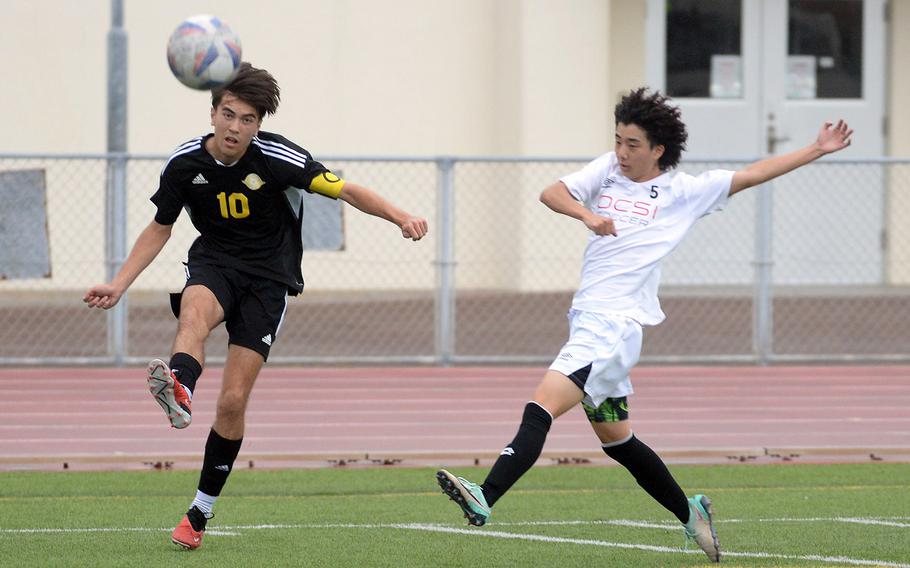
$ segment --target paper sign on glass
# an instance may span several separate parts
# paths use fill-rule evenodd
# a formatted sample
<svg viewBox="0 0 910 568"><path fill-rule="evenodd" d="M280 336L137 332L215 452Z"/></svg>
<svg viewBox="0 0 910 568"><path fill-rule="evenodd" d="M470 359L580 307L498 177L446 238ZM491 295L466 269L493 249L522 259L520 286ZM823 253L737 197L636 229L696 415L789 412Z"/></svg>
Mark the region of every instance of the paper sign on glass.
<svg viewBox="0 0 910 568"><path fill-rule="evenodd" d="M743 94L742 75L742 58L738 55L711 55L711 73L710 94L712 98L742 98Z"/></svg>
<svg viewBox="0 0 910 568"><path fill-rule="evenodd" d="M816 98L816 57L809 55L789 55L787 59L786 94L788 99L812 99Z"/></svg>

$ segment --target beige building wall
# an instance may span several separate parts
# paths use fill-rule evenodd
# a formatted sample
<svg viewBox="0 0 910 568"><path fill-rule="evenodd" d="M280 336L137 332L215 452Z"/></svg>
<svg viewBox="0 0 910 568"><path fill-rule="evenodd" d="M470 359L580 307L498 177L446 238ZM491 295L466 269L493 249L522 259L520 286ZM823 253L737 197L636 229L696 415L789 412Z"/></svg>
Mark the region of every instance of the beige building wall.
<svg viewBox="0 0 910 568"><path fill-rule="evenodd" d="M208 129L208 94L183 88L170 76L163 50L173 26L189 14L215 12L233 25L243 40L245 58L274 72L284 91L279 115L266 120L264 128L284 132L318 155L345 154L393 155L592 155L610 143L609 114L620 92L644 82L644 3L640 0L461 0L457 3L444 0L272 0L264 4L238 0L125 0L126 29L129 35L129 150L138 153L167 153L179 142ZM102 152L106 146L106 36L110 23L110 0L5 1L0 4L0 48L7 71L0 97L3 108L16 110L7 117L10 135L0 140L0 152ZM906 101L909 79L907 34L892 33L910 25L910 1L892 1L890 31L890 150L893 155L910 154Z"/></svg>
<svg viewBox="0 0 910 568"><path fill-rule="evenodd" d="M110 20L110 2L99 0L72 2L61 0L34 2L27 0L4 0L0 5L0 52L3 56L4 74L0 91L0 104L6 113L7 135L0 139L0 152L96 152L105 149L106 75L106 33Z"/></svg>
<svg viewBox="0 0 910 568"><path fill-rule="evenodd" d="M282 132L316 155L558 155L591 157L606 150L612 135L611 114L615 98L610 80L611 3L595 0L558 3L545 0L426 0L273 2L269 7L281 17L265 17L262 5L242 1L198 2L163 0L159 2L125 2L125 26L129 35L129 151L164 155L187 138L209 131L209 93L188 90L171 77L164 55L166 40L177 23L191 13L217 13L241 35L245 59L269 69L282 85L282 104L277 115L266 119L262 129ZM27 58L15 58L15 71L25 79L0 96L46 110L14 114L12 128L20 136L0 141L0 152L104 152L106 145L106 34L110 24L109 1L35 3L15 0L7 9L10 22L43 22L40 27L10 26L0 39L4 51L37 40L52 47L37 54L42 66ZM457 199L459 251L472 254L472 262L459 269L459 285L475 288L521 287L521 268L499 262L501 257L522 258L528 231L541 231L531 220L548 213L536 200L543 183L513 170L514 176L487 176L482 199ZM432 205L436 179L423 177L419 188L351 175L352 180L367 184L437 224ZM357 246L401 247L394 232L357 213L346 216L347 252L352 258L364 254ZM423 261L435 253L435 234L426 241L403 252L402 261L422 266L416 277L397 282L370 282L371 287L433 286L433 263ZM53 281L8 283L3 286L81 287L103 275L103 265L88 271L55 257ZM321 284L334 289L363 287L364 282L319 280L337 254L310 253L305 259L305 271ZM77 221L84 225L82 248L102 252L103 207L96 207ZM153 267L134 284L139 288L179 285L180 272ZM154 212L147 203L130 211L130 244ZM69 222L66 203L49 188L52 229ZM183 233L170 243L157 264L180 259L190 239ZM580 252L584 244L582 230L569 244ZM69 239L51 250L59 253L73 242ZM553 256L536 244L534 253ZM129 190L153 192L154 186ZM569 172L553 171L552 179Z"/></svg>
<svg viewBox="0 0 910 568"><path fill-rule="evenodd" d="M263 128L284 133L319 157L329 155L596 156L612 147L612 110L621 93L644 83L645 3L640 0L383 0L277 0L261 3L237 0L125 0L125 23L129 38L129 151L164 155L185 139L209 131L209 94L185 89L169 74L164 51L168 36L179 21L192 13L216 13L231 24L243 39L244 58L273 72L282 86L282 104L277 116L266 119ZM0 96L9 135L0 140L0 152L103 152L106 146L106 35L110 25L110 0L6 0L0 4L0 54L22 54L4 58L8 72ZM586 232L575 223L558 221L536 199L542 187L568 172L558 165L540 170L516 166L497 176L482 168L461 173L458 184L481 184L483 199L455 199L460 222L456 252L470 258L458 268L458 285L474 288L570 289L576 284ZM890 34L890 147L892 155L910 155L909 112L904 103L910 95L910 48L906 34ZM420 184L398 184L386 177L359 178L352 171L350 179L367 184L431 220L431 232L438 222L432 209L435 179L422 175ZM910 213L910 198L896 196L890 210L893 240L888 270L895 281L910 282L910 234L899 233ZM51 227L77 222L83 250L102 253L102 206L74 220L49 186ZM53 282L0 282L0 290L37 285L79 289L103 275L103 265L88 271L55 255ZM396 232L355 213L346 217L350 253L356 256L358 244L400 247ZM420 267L415 276L399 282L371 282L378 287L434 286L435 233L428 240L403 252L403 261ZM910 2L892 2L892 30L910 28ZM304 257L306 274L320 275L334 256L314 252ZM153 213L149 205L130 217L130 244ZM176 271L168 277L145 275L139 287L173 286L181 278ZM544 260L564 254L575 250L580 261L551 269ZM180 258L188 241L170 243L167 254ZM320 281L326 287L358 288L365 283ZM513 260L543 259L529 268ZM551 236L545 227L566 227ZM151 194L155 187L130 189ZM52 255L63 250L52 242Z"/></svg>
<svg viewBox="0 0 910 568"><path fill-rule="evenodd" d="M184 88L171 77L165 58L165 45L172 30L184 17L197 13L215 13L231 24L243 40L244 58L271 71L282 86L282 104L277 116L266 119L262 128L283 132L318 155L513 155L518 154L575 155L592 153L604 143L602 96L606 82L611 1L581 0L559 3L546 0L383 0L280 0L264 4L238 0L164 0L145 2L125 0L125 26L129 36L129 151L139 153L167 153L181 141L208 130L209 94ZM5 1L0 6L4 27L0 39L0 53L21 55L4 59L9 71L0 96L5 108L23 109L11 115L10 130L17 135L0 140L0 152L103 152L106 147L106 35L110 25L110 0Z"/></svg>

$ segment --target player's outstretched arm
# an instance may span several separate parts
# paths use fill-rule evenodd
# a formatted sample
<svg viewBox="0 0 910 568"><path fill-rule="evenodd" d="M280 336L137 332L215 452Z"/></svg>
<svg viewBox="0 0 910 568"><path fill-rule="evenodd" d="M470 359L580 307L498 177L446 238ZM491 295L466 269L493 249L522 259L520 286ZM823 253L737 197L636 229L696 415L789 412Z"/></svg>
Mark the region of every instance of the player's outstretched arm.
<svg viewBox="0 0 910 568"><path fill-rule="evenodd" d="M404 238L409 238L415 241L419 240L428 232L428 225L425 219L413 216L393 205L378 194L367 188L346 181L338 197L347 203L368 214L388 220L399 227Z"/></svg>
<svg viewBox="0 0 910 568"><path fill-rule="evenodd" d="M617 236L614 223L611 218L598 215L589 210L576 200L562 181L558 181L544 189L540 196L540 201L554 211L582 221L587 228L599 236L611 235Z"/></svg>
<svg viewBox="0 0 910 568"><path fill-rule="evenodd" d="M82 299L89 307L112 308L119 300L138 275L145 269L158 254L171 236L172 225L161 225L153 220L139 236L122 268L110 283L97 285L89 289Z"/></svg>
<svg viewBox="0 0 910 568"><path fill-rule="evenodd" d="M826 154L836 152L845 148L850 145L853 131L844 120L839 120L835 126L830 122L825 122L822 127L815 142L803 148L790 153L765 159L752 164L734 174L729 194L732 195L747 188L759 185L811 162Z"/></svg>

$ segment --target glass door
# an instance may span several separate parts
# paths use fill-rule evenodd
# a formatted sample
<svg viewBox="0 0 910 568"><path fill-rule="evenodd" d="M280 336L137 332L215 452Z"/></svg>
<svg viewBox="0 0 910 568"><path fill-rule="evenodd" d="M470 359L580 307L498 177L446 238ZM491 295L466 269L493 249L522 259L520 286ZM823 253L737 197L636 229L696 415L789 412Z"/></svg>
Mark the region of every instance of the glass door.
<svg viewBox="0 0 910 568"><path fill-rule="evenodd" d="M646 76L648 84L671 95L680 105L690 130L689 155L695 157L754 157L793 149L810 141L824 119L843 117L859 132L850 151L850 157L881 156L884 150L883 116L885 79L884 74L885 0L648 0Z"/></svg>
<svg viewBox="0 0 910 568"><path fill-rule="evenodd" d="M646 47L648 85L670 94L680 106L690 134L686 159L751 159L792 151L813 141L823 121L844 118L855 131L851 147L833 159L878 157L884 154L885 50L885 0L648 0ZM885 178L879 166L827 166L805 168L773 182L773 276L775 285L813 286L878 284L883 280ZM704 242L696 231L676 253L663 272L667 283L686 283L686 267L711 250L716 258L744 257L758 244L747 240L757 232L741 229L755 221L756 202L757 192L747 192L732 204L727 214L704 221L729 226L731 242ZM718 283L742 283L752 281L752 267L712 262ZM772 252L763 248L761 259Z"/></svg>

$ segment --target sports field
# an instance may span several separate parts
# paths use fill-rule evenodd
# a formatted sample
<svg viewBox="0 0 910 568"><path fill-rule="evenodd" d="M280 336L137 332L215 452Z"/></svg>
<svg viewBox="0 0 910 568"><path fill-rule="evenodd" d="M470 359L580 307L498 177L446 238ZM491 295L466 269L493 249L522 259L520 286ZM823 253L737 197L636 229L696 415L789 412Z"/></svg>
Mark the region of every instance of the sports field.
<svg viewBox="0 0 910 568"><path fill-rule="evenodd" d="M622 467L554 466L535 468L497 506L490 523L481 529L463 525L459 510L438 491L432 469L391 468L292 470L237 470L221 499L201 548L189 553L169 543L169 534L188 504L186 488L194 485L195 471L107 472L0 472L0 565L21 566L431 566L694 566L708 564L700 550L684 549L681 527L642 491ZM684 487L707 493L714 501L725 564L739 566L910 566L910 464L871 464L670 466ZM486 469L463 469L456 473L478 478Z"/></svg>

